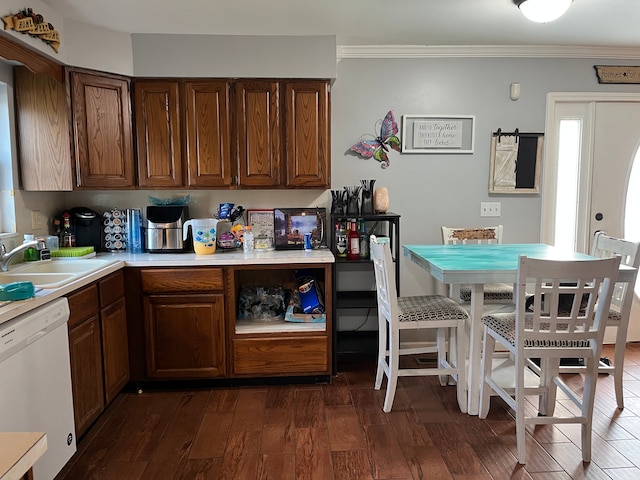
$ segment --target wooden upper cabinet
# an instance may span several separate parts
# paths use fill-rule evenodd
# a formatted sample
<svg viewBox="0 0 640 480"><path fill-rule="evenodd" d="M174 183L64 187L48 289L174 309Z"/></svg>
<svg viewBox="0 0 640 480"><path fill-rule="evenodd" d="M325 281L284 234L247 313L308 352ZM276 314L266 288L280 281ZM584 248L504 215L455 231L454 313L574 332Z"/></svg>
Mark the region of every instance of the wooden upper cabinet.
<svg viewBox="0 0 640 480"><path fill-rule="evenodd" d="M134 188L134 164L131 113L129 89L129 79L117 76L100 75L71 70L69 73L75 154L76 184L77 188Z"/></svg>
<svg viewBox="0 0 640 480"><path fill-rule="evenodd" d="M190 187L231 187L233 178L231 146L230 115L230 83L224 80L184 81L184 135L186 139L186 169L187 177L186 184Z"/></svg>
<svg viewBox="0 0 640 480"><path fill-rule="evenodd" d="M240 81L236 84L236 114L239 185L245 187L270 187L279 186L281 182L281 168L282 160L281 136L280 87L279 82L269 81Z"/></svg>
<svg viewBox="0 0 640 480"><path fill-rule="evenodd" d="M14 75L17 131L22 189L29 191L71 191L73 187L73 173L71 153L70 113L68 107L66 86L50 76L34 73L23 67L15 66Z"/></svg>
<svg viewBox="0 0 640 480"><path fill-rule="evenodd" d="M329 81L308 81L285 81L285 124L286 187L319 187L328 188L330 184L330 122Z"/></svg>
<svg viewBox="0 0 640 480"><path fill-rule="evenodd" d="M138 175L138 183L139 187L164 188L179 187L183 185L182 176L181 136L180 131L179 108L179 92L178 83L174 81L134 81L134 103L135 129Z"/></svg>

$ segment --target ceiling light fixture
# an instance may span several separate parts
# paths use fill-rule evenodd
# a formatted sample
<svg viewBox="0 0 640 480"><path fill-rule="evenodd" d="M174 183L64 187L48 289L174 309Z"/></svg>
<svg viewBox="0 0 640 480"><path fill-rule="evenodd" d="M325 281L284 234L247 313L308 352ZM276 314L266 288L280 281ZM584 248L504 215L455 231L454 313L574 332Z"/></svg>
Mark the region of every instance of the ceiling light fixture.
<svg viewBox="0 0 640 480"><path fill-rule="evenodd" d="M534 22L543 23L549 22L555 20L564 14L572 3L572 0L512 0L519 8L525 17Z"/></svg>

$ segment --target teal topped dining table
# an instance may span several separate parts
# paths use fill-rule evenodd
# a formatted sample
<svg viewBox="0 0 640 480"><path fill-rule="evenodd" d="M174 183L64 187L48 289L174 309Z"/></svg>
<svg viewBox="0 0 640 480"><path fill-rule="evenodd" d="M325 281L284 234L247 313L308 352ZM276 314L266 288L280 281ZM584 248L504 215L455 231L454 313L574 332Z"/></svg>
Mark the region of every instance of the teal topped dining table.
<svg viewBox="0 0 640 480"><path fill-rule="evenodd" d="M469 385L468 404L468 414L478 415L482 344L482 327L481 318L483 313L484 293L484 285L491 283L515 283L517 279L518 260L521 255L534 258L561 260L579 260L594 259L592 256L576 252L571 252L544 244L455 244L447 245L403 245L403 251L405 256L424 269L437 280L445 284L471 284L471 293L468 373ZM625 281L626 272L632 272L632 268L621 266L618 281Z"/></svg>

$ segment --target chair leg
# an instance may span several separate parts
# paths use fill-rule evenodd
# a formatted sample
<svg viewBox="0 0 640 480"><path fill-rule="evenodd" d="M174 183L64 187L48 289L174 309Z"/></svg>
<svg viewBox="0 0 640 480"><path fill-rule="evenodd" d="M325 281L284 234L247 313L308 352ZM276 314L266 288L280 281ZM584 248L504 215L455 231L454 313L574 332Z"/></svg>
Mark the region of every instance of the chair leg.
<svg viewBox="0 0 640 480"><path fill-rule="evenodd" d="M455 357L450 353L451 359L455 359L455 365L458 371L457 378L457 396L459 407L462 413L467 413L468 397L468 389L466 376L465 351L464 321L458 324L458 327L450 329L455 337L455 343L450 338L450 350L453 348L455 352ZM455 348L451 346L455 344Z"/></svg>
<svg viewBox="0 0 640 480"><path fill-rule="evenodd" d="M584 462L591 462L592 422L596 386L598 373L598 358L588 359L587 370L585 376L582 401L582 416L586 419L581 428L582 438L582 457Z"/></svg>
<svg viewBox="0 0 640 480"><path fill-rule="evenodd" d="M384 372L384 367L386 360L387 341L388 333L388 324L386 320L382 321L379 321L378 344L377 367L376 377L374 386L375 390L379 390L381 388Z"/></svg>
<svg viewBox="0 0 640 480"><path fill-rule="evenodd" d="M493 356L495 345L495 339L487 333L487 329L485 326L484 333L484 339L483 343L484 347L483 353L481 370L482 374L480 385L480 395L479 418L484 419L487 417L490 405L491 387L487 384L486 379L491 376Z"/></svg>
<svg viewBox="0 0 640 480"><path fill-rule="evenodd" d="M392 334L389 343L389 352L388 365L389 369L387 386L383 408L383 412L387 413L391 411L395 395L397 385L399 364L399 352L400 344L398 336Z"/></svg>
<svg viewBox="0 0 640 480"><path fill-rule="evenodd" d="M515 374L515 400L516 432L517 452L518 464L526 464L526 436L525 413L524 374L525 364L523 355L517 355L516 359Z"/></svg>
<svg viewBox="0 0 640 480"><path fill-rule="evenodd" d="M540 395L538 409L539 413L544 416L553 416L555 411L557 392L557 386L553 379L559 375L560 363L560 359L554 358L541 359L540 384L546 387L546 392Z"/></svg>
<svg viewBox="0 0 640 480"><path fill-rule="evenodd" d="M614 349L614 383L617 405L619 409L624 409L624 404L623 392L624 358L625 350L626 346L627 328L622 328L618 326L616 334L616 341Z"/></svg>
<svg viewBox="0 0 640 480"><path fill-rule="evenodd" d="M445 333L447 329L443 328L437 328L437 360L438 368L444 367L447 359L447 353L446 340ZM439 381L441 386L446 386L448 383L448 375L439 375Z"/></svg>

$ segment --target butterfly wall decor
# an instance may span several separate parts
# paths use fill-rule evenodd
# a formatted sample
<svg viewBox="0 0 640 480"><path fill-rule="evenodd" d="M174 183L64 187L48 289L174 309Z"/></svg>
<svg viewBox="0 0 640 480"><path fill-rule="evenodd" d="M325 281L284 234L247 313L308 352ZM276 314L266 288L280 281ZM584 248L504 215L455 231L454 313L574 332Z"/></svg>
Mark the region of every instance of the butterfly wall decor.
<svg viewBox="0 0 640 480"><path fill-rule="evenodd" d="M398 126L391 109L386 115L383 120L377 122L381 122L379 136L372 138L367 138L364 136L354 145L349 150L355 152L365 159L374 158L381 163L381 168L387 168L390 163L387 153L391 149L400 152L400 140L397 135L398 131Z"/></svg>

